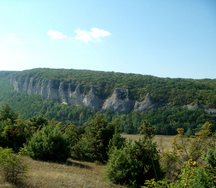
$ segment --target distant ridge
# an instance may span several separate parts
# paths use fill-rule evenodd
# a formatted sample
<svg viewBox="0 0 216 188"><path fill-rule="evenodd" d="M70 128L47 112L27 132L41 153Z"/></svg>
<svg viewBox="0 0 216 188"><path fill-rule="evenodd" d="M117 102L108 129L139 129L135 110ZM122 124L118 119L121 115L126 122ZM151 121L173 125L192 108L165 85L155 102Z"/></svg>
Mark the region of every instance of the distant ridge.
<svg viewBox="0 0 216 188"><path fill-rule="evenodd" d="M35 69L16 72L10 72L11 77L9 78L14 89L19 92L24 92L30 95L35 94L41 96L45 99L50 99L64 104L86 106L98 110L107 110L119 113L127 113L131 111L145 111L157 107L169 105L174 106L176 105L185 106L195 102L198 100L206 109L211 108L216 108L215 98L216 88L216 80L206 79L196 80L198 79L185 79L177 78L173 79L169 78L161 78L148 75L133 74L109 72L84 70L66 69L60 69L39 68Z"/></svg>

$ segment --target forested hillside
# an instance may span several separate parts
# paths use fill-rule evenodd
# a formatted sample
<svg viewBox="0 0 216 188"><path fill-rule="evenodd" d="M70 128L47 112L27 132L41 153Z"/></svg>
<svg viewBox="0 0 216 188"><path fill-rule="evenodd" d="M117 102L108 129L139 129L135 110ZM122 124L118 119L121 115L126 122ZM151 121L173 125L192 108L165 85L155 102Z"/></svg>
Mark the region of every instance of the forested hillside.
<svg viewBox="0 0 216 188"><path fill-rule="evenodd" d="M129 74L110 72L104 72L84 70L48 69L34 69L18 72L0 72L0 104L9 104L15 111L20 113L22 117L29 118L38 115L43 115L49 119L55 119L64 122L71 122L77 125L83 125L98 111L103 112L107 117L109 121L117 121L121 131L128 133L136 133L143 122L147 122L155 127L157 134L176 134L176 128L181 127L185 129L187 134L193 134L204 122L209 121L216 127L216 80L204 79L203 80L162 78L133 74Z"/></svg>
<svg viewBox="0 0 216 188"><path fill-rule="evenodd" d="M98 94L105 98L112 94L115 88L122 88L129 89L129 95L130 99L134 99L140 101L144 99L147 93L149 93L153 101L154 101L160 104L181 105L184 105L192 103L199 102L206 106L210 108L216 108L216 80L206 79L199 80L187 79L181 79L161 78L136 74L129 74L110 72L104 72L84 70L51 69L35 69L14 73L16 78L34 77L43 80L57 80L72 81L76 84L80 84L85 93L93 86L97 89Z"/></svg>

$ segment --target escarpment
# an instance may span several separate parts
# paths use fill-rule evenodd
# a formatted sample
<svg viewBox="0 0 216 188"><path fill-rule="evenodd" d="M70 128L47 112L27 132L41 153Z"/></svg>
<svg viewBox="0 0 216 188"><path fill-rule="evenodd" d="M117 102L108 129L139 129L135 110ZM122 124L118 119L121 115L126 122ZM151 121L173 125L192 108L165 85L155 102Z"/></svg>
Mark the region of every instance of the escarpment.
<svg viewBox="0 0 216 188"><path fill-rule="evenodd" d="M61 103L71 105L77 106L77 105L89 107L93 109L98 111L103 110L107 110L116 113L127 113L131 111L138 111L140 112L145 111L154 107L154 105L149 94L148 93L143 101L138 101L134 100L129 97L129 90L124 88L115 88L109 96L105 98L99 93L96 86L91 86L90 89L83 88L82 83L76 83L72 80L43 79L31 76L19 77L15 76L11 78L11 83L14 89L18 92L23 92L29 95L38 95L45 99L54 100Z"/></svg>
<svg viewBox="0 0 216 188"><path fill-rule="evenodd" d="M145 98L144 100L140 102L136 101L134 106L134 110L137 111L142 112L150 109L154 107L156 105L152 103L152 100L149 94L149 92L145 97Z"/></svg>
<svg viewBox="0 0 216 188"><path fill-rule="evenodd" d="M105 101L102 108L105 110L108 110L120 113L126 113L132 110L134 105L134 101L130 100L128 96L128 90L126 89L120 88L116 88L111 96L105 100Z"/></svg>

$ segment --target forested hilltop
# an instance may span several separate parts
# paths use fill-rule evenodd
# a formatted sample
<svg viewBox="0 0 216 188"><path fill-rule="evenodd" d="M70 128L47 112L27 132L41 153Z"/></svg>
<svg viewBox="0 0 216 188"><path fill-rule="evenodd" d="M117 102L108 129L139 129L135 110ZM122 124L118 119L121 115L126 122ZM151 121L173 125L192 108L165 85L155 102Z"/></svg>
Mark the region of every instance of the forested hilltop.
<svg viewBox="0 0 216 188"><path fill-rule="evenodd" d="M84 125L95 113L99 111L104 113L110 121L118 121L122 132L131 133L136 133L139 127L144 121L149 123L155 127L157 134L176 134L176 128L181 127L185 129L187 134L193 134L197 128L205 122L210 121L215 127L216 111L216 79L206 79L199 80L191 79L181 79L161 78L143 75L83 70L49 69L34 69L18 72L0 72L0 103L3 104L7 103L16 111L20 113L22 117L27 118L37 115L43 115L50 119L54 119L65 122L71 122L80 125Z"/></svg>

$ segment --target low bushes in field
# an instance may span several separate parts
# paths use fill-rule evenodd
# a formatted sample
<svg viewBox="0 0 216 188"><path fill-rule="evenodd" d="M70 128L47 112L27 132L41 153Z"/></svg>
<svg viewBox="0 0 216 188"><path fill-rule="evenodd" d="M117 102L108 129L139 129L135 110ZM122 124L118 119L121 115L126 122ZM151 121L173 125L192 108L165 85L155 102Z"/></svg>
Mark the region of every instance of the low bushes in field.
<svg viewBox="0 0 216 188"><path fill-rule="evenodd" d="M144 181L150 179L154 178L158 178L161 176L161 172L159 162L159 156L155 145L150 138L144 137L138 141L133 142L135 143L130 142L120 149L115 149L111 152L109 160L107 166L107 175L110 180L114 183L125 185L128 185L134 187L138 187L144 184Z"/></svg>
<svg viewBox="0 0 216 188"><path fill-rule="evenodd" d="M27 153L34 159L47 161L64 162L65 162L70 155L70 151L69 144L65 136L62 132L60 126L54 125L47 125L33 135L26 147Z"/></svg>
<svg viewBox="0 0 216 188"><path fill-rule="evenodd" d="M25 165L22 163L21 159L18 155L14 154L12 150L10 149L4 149L0 147L0 174L6 182L16 185L20 184L23 180L24 176L25 178L26 169Z"/></svg>

